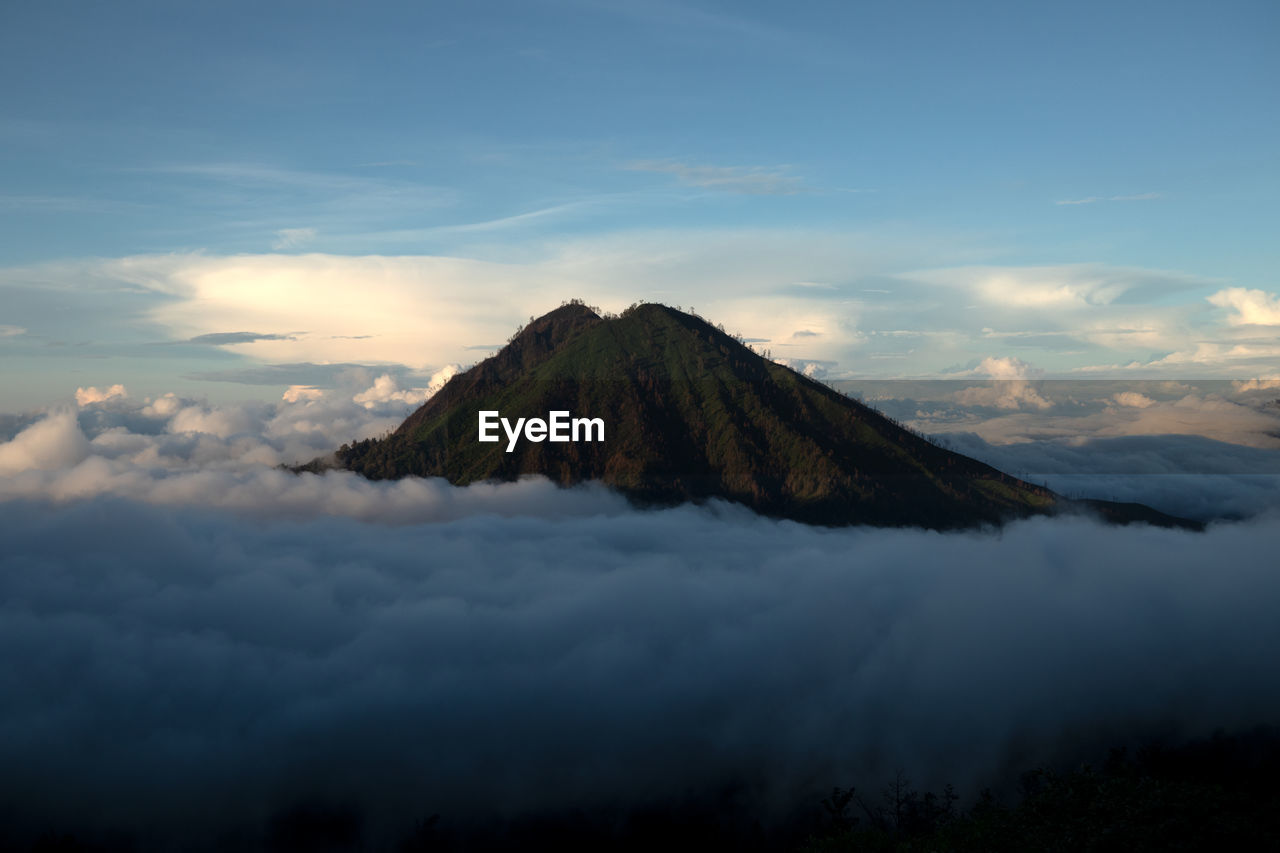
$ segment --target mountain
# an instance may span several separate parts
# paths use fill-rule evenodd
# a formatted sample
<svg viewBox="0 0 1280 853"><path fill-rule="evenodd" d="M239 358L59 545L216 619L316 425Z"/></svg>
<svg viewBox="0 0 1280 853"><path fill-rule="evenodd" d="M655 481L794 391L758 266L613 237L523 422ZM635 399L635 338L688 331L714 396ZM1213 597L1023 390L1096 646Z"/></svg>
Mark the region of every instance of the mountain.
<svg viewBox="0 0 1280 853"><path fill-rule="evenodd" d="M570 303L528 323L500 352L453 378L389 436L342 446L331 463L374 479L438 475L457 485L540 473L563 485L598 479L645 505L664 505L717 497L739 502L763 514L821 524L917 525L934 528L955 528L1086 507L970 458L938 447L859 402L761 356L730 335L697 317L659 304L637 304L619 316L602 317L582 304ZM603 421L603 441L510 440L503 427L495 427L496 441L479 442L480 412L496 412L510 424L560 411ZM1087 508L1115 521L1183 522L1138 505L1092 501ZM301 470L319 470L327 465L317 460Z"/></svg>

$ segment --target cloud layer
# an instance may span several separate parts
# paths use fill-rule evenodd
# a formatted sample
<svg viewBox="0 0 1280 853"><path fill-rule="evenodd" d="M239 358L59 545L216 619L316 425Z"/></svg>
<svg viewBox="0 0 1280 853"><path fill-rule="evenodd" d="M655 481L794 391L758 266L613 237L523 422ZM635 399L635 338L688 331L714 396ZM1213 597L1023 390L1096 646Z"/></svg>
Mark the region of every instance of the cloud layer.
<svg viewBox="0 0 1280 853"><path fill-rule="evenodd" d="M5 420L0 450L0 658L0 765L19 769L0 780L0 830L140 828L143 846L231 831L230 849L254 849L271 814L304 800L355 804L372 843L402 836L428 813L481 821L576 808L622 810L736 790L744 808L767 823L837 784L877 785L902 768L924 786L953 782L968 792L1039 762L1152 733L1177 737L1276 721L1280 688L1268 674L1280 647L1273 609L1280 583L1268 568L1277 530L1277 472L1264 485L1255 478L1275 452L1182 436L994 445L958 433L947 440L1016 474L1030 471L1196 516L1257 516L1204 533L1101 526L1084 518L1030 521L987 534L819 528L770 521L725 504L642 513L598 486L561 490L543 479L455 488L439 480L367 481L345 472L297 476L275 468L397 424L419 392L367 374L336 392L298 386L277 403L217 407L171 395L139 401L123 390L85 391L82 407ZM1148 412L1177 389L1106 393L1116 410ZM975 372L1026 375L1026 365L990 361ZM1258 381L1234 390L1265 399L1272 384Z"/></svg>
<svg viewBox="0 0 1280 853"><path fill-rule="evenodd" d="M276 522L99 499L62 506L10 501L0 517L0 652L8 663L0 680L0 759L7 768L0 797L15 813L65 826L147 827L151 837L260 825L272 811L308 798L357 803L373 833L401 833L426 813L497 818L540 810L639 806L740 785L759 816L807 800L832 784L878 784L901 767L924 785L952 781L967 790L1054 755L1060 744L1110 743L1136 733L1192 735L1275 720L1280 688L1270 675L1280 643L1273 607L1280 583L1268 568L1275 523L1212 529L1208 534L1101 527L1082 519L1022 523L997 535L815 529L724 509L586 515L571 492L546 493L519 518L497 518L508 498L499 488L453 521L395 527L344 520Z"/></svg>
<svg viewBox="0 0 1280 853"><path fill-rule="evenodd" d="M764 344L778 358L823 365L830 376L895 377L946 375L958 364L1015 360L1036 365L1051 375L1091 374L1248 379L1274 373L1276 294L1183 272L1091 263L1020 266L974 265L981 252L932 235L930 254L921 258L918 235L884 232L848 233L758 228L696 232L651 230L607 234L568 241L477 247L473 256L351 256L311 253L216 256L202 253L143 256L0 270L0 287L17 308L11 319L29 332L4 342L23 358L48 359L44 341L82 339L92 327L95 337L133 339L145 328L159 341L213 344L188 357L235 354L253 366L335 363L405 365L418 369L471 360L475 349L505 340L519 324L574 296L616 311L639 299L683 304L689 281L698 282L696 307L707 317ZM171 358L178 349L153 347L143 355ZM67 313L68 302L85 317Z"/></svg>

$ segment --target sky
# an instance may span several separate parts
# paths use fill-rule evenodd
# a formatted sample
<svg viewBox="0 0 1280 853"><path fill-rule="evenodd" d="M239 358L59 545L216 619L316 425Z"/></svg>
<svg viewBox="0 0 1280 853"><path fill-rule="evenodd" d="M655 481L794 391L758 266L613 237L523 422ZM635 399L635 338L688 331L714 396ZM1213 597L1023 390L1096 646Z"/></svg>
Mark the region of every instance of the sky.
<svg viewBox="0 0 1280 853"><path fill-rule="evenodd" d="M1271 3L706 3L554 1L450 4L7 3L0 19L0 409L17 413L69 400L76 387L123 385L143 397L173 392L219 401L276 399L292 385L332 389L343 369L368 367L420 388L441 368L482 359L519 324L575 296L614 311L641 299L692 307L793 363L844 378L939 377L1012 358L1047 376L1274 377L1280 358L1276 218L1280 11Z"/></svg>
<svg viewBox="0 0 1280 853"><path fill-rule="evenodd" d="M1043 762L1073 761L1157 734L1173 741L1278 724L1275 544L1280 526L1280 289L1276 210L1280 9L1275 3L611 2L601 0L441 3L47 2L0 3L0 660L0 797L0 847L55 827L155 848L199 837L203 849L259 850L273 813L316 798L361 809L370 850L403 837L428 813L481 820L690 801L738 790L750 825L850 784L873 791L902 769L923 787L953 783L965 797ZM860 398L946 446L1069 496L1134 501L1207 524L1205 532L1108 526L1081 513L965 532L805 527L721 503L642 511L596 483L561 490L542 478L454 487L439 478L387 481L280 470L392 429L460 370L494 352L519 325L573 297L615 312L643 299L693 309L786 364Z"/></svg>

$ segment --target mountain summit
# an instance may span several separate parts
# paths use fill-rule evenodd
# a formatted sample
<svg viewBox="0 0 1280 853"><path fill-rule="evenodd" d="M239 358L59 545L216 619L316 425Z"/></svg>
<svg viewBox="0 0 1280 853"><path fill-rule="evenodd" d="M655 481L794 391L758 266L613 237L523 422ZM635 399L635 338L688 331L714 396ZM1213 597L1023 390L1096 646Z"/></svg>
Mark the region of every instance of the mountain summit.
<svg viewBox="0 0 1280 853"><path fill-rule="evenodd" d="M716 497L736 501L766 515L822 524L916 525L948 529L1061 511L1081 505L934 444L901 427L874 410L788 368L765 359L732 336L696 316L657 304L639 304L616 316L603 317L575 301L528 323L497 354L457 375L389 436L345 445L336 452L336 465L375 479L438 475L457 485L540 473L563 485L598 479L643 504L670 504ZM495 423L496 440L479 441L481 412L497 413L511 424L560 412L603 422L603 441L510 440ZM1116 521L1181 522L1139 505L1089 502L1093 509Z"/></svg>

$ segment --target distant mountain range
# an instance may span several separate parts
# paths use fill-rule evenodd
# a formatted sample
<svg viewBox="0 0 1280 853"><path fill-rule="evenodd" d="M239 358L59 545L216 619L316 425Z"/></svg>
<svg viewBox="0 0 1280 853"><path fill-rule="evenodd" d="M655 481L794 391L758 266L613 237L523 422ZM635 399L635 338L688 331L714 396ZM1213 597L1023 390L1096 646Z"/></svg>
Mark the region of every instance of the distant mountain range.
<svg viewBox="0 0 1280 853"><path fill-rule="evenodd" d="M314 461L296 470L342 467L376 480L410 476L443 477L458 485L539 473L563 485L598 479L645 506L721 498L741 503L764 515L822 524L915 525L943 529L997 523L1016 518L1089 509L1115 522L1143 521L1166 526L1194 526L1138 504L1070 500L931 443L861 403L758 354L737 339L696 316L657 304L639 304L614 317L603 317L580 303L566 304L529 323L497 354L457 375L389 436L342 446L332 459ZM553 411L603 422L603 440L555 441L519 437L515 442L495 423L496 441L479 442L481 412L497 413L511 425L523 418L548 420Z"/></svg>

